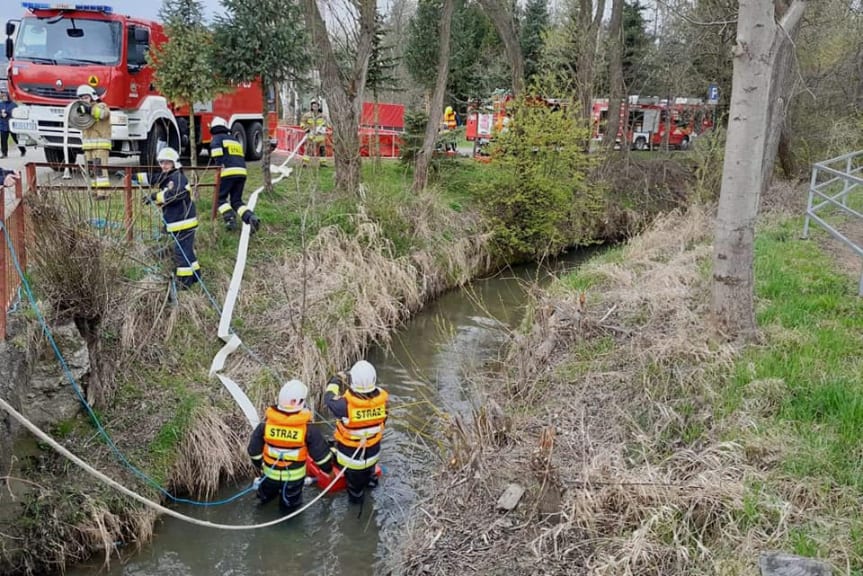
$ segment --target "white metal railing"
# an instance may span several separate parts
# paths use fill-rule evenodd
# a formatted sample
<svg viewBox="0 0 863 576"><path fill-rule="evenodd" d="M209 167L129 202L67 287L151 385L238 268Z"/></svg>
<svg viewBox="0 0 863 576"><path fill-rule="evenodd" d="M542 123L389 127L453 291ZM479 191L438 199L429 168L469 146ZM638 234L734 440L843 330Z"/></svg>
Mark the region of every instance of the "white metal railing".
<svg viewBox="0 0 863 576"><path fill-rule="evenodd" d="M803 237L808 238L811 220L815 222L835 238L843 243L863 259L863 246L859 245L840 230L838 225L827 222L827 211L830 210L831 216L845 216L851 218L856 229L863 230L863 214L848 203L850 198L856 198L855 193L863 192L863 151L858 151L818 163L813 165L804 224ZM861 274L858 294L863 297L863 270Z"/></svg>

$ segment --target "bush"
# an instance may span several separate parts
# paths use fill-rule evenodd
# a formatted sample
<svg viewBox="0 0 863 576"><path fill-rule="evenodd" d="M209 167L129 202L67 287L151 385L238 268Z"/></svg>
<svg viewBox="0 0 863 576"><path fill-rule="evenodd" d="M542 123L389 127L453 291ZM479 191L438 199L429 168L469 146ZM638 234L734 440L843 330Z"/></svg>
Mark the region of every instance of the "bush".
<svg viewBox="0 0 863 576"><path fill-rule="evenodd" d="M601 192L585 180L593 161L584 150L583 143L589 139L589 129L579 120L578 110L571 107L551 108L541 99L520 97L509 109L511 116L510 128L497 137L491 148L494 170L489 171L488 178L473 187L492 226L499 255L507 259L533 258L556 253L567 246L591 240L604 206Z"/></svg>

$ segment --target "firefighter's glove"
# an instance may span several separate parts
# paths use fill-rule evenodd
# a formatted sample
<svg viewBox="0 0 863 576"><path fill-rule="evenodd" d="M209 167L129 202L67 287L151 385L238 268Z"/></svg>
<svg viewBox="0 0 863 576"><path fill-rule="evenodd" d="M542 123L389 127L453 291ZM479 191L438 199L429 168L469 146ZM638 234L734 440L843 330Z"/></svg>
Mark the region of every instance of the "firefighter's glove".
<svg viewBox="0 0 863 576"><path fill-rule="evenodd" d="M91 112L91 107L88 103L84 102L82 102L77 105L77 111L79 115L89 115Z"/></svg>
<svg viewBox="0 0 863 576"><path fill-rule="evenodd" d="M154 204L156 199L154 194L147 194L142 197L142 202L145 206L146 205Z"/></svg>
<svg viewBox="0 0 863 576"><path fill-rule="evenodd" d="M255 478L252 484L252 487L257 490L262 482L264 478L263 476L258 476L260 477Z"/></svg>
<svg viewBox="0 0 863 576"><path fill-rule="evenodd" d="M344 371L339 371L334 375L332 380L339 385L342 391L350 385L350 376Z"/></svg>

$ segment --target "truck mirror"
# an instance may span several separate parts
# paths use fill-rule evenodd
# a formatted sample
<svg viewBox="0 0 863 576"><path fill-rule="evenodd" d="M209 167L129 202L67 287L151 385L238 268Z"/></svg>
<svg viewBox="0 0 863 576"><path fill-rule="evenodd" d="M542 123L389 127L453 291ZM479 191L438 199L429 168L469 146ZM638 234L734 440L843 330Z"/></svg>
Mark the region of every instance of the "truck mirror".
<svg viewBox="0 0 863 576"><path fill-rule="evenodd" d="M7 59L11 59L13 54L13 41L11 37L7 37L6 42L5 49L6 57Z"/></svg>
<svg viewBox="0 0 863 576"><path fill-rule="evenodd" d="M149 31L145 29L141 28L135 28L134 33L134 40L136 44L143 45L149 45Z"/></svg>
<svg viewBox="0 0 863 576"><path fill-rule="evenodd" d="M16 28L16 23L17 21L10 20L6 22L6 29L5 27L7 37L10 37L14 35Z"/></svg>

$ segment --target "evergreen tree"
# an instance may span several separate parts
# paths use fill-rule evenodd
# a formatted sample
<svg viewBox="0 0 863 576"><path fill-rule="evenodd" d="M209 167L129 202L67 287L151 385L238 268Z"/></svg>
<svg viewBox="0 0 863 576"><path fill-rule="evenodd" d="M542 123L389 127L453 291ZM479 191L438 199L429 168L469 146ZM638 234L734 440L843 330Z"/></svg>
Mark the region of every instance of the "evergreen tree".
<svg viewBox="0 0 863 576"><path fill-rule="evenodd" d="M160 19L164 22L167 42L151 48L147 55L147 59L154 69L154 83L160 92L173 104L188 108L191 120L193 103L209 100L226 87L212 72L214 49L212 33L204 23L202 3L198 0L164 0L159 12ZM192 166L197 164L197 147L194 122L189 121L187 125L189 141L189 150ZM146 163L153 163L156 159L150 158Z"/></svg>
<svg viewBox="0 0 863 576"><path fill-rule="evenodd" d="M622 24L624 40L622 62L624 83L628 91L632 93L642 90L650 80L651 70L648 63L653 44L653 37L647 32L644 14L646 7L638 0L629 0L623 5Z"/></svg>
<svg viewBox="0 0 863 576"><path fill-rule="evenodd" d="M215 38L218 70L222 76L233 83L261 81L263 94L262 101L265 121L262 128L263 144L262 170L267 191L271 190L268 126L266 120L270 111L270 92L279 83L300 78L309 67L303 18L298 5L292 0L221 0L227 14L217 18Z"/></svg>
<svg viewBox="0 0 863 576"><path fill-rule="evenodd" d="M529 83L532 78L539 70L544 44L544 34L549 24L549 17L547 0L528 0L524 11L524 15L521 23L520 38L522 52L525 62L525 80Z"/></svg>

